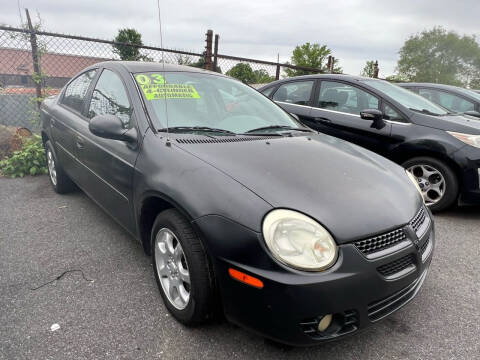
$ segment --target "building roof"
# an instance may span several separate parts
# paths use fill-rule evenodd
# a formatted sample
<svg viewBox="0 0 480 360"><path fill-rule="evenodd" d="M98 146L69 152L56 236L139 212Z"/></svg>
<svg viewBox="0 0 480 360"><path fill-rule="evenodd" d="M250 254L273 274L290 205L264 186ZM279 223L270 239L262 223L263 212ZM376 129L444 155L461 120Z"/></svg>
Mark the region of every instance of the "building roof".
<svg viewBox="0 0 480 360"><path fill-rule="evenodd" d="M49 77L59 77L70 78L85 68L96 63L107 60L104 58L91 57L54 53L46 53L41 56L40 63L42 72ZM31 75L33 72L33 63L31 51L22 49L0 48L0 74L17 75Z"/></svg>

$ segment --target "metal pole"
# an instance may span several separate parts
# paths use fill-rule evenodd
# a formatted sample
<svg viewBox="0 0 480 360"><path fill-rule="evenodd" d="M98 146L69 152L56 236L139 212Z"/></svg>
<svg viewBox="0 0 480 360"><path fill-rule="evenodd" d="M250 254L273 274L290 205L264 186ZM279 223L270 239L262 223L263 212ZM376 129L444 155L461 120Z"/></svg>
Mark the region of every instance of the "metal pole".
<svg viewBox="0 0 480 360"><path fill-rule="evenodd" d="M30 40L32 52L33 68L35 76L36 74L36 79L33 77L35 84L36 89L37 105L38 109L40 109L40 101L38 101L42 96L41 87L42 89L41 78L41 72L39 59L37 42L35 30L32 24L30 16L28 9L25 9L26 13L27 21L30 34Z"/></svg>
<svg viewBox="0 0 480 360"><path fill-rule="evenodd" d="M374 78L378 78L379 73L378 60L376 60L374 64L374 72L373 76Z"/></svg>
<svg viewBox="0 0 480 360"><path fill-rule="evenodd" d="M217 34L215 34L214 48L213 63L213 71L217 71L217 67L218 59L217 60L218 51L219 35Z"/></svg>
<svg viewBox="0 0 480 360"><path fill-rule="evenodd" d="M275 80L279 80L280 72L279 54L277 52L277 62L276 71Z"/></svg>
<svg viewBox="0 0 480 360"><path fill-rule="evenodd" d="M205 61L205 69L210 70L212 70L212 49L213 31L211 30L207 30L206 37L206 42Z"/></svg>

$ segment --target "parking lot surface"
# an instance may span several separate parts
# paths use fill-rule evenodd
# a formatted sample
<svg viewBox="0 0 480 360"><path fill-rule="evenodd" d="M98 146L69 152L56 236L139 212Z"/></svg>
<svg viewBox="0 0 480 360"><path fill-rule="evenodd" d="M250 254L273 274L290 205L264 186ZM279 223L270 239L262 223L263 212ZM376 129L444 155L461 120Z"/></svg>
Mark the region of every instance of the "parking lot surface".
<svg viewBox="0 0 480 360"><path fill-rule="evenodd" d="M415 300L386 320L352 337L310 348L288 348L274 344L224 321L196 328L186 328L175 321L164 307L151 270L151 259L144 254L141 246L85 195L80 191L67 195L58 195L53 192L46 176L17 179L0 178L0 358L7 359L293 359L478 359L480 355L480 207L463 207L436 216L437 244L430 272L422 289ZM53 324L58 324L59 330L51 331Z"/></svg>

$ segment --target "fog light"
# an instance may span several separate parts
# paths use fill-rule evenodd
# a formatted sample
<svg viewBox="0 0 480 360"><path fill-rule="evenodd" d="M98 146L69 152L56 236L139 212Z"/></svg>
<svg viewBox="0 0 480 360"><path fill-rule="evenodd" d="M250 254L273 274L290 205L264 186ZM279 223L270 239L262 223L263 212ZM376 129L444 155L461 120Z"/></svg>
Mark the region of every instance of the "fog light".
<svg viewBox="0 0 480 360"><path fill-rule="evenodd" d="M328 314L328 315L323 316L318 325L318 331L321 332L325 331L330 325L332 321L332 314Z"/></svg>

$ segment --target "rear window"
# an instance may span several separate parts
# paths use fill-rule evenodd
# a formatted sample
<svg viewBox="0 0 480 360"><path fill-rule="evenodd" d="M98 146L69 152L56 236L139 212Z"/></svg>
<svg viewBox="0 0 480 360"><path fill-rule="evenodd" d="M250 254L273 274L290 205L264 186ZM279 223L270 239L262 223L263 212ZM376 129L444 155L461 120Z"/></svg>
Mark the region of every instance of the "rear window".
<svg viewBox="0 0 480 360"><path fill-rule="evenodd" d="M89 87L96 73L96 70L91 70L80 75L75 79L67 85L61 103L76 111L81 112L83 108L85 98Z"/></svg>

